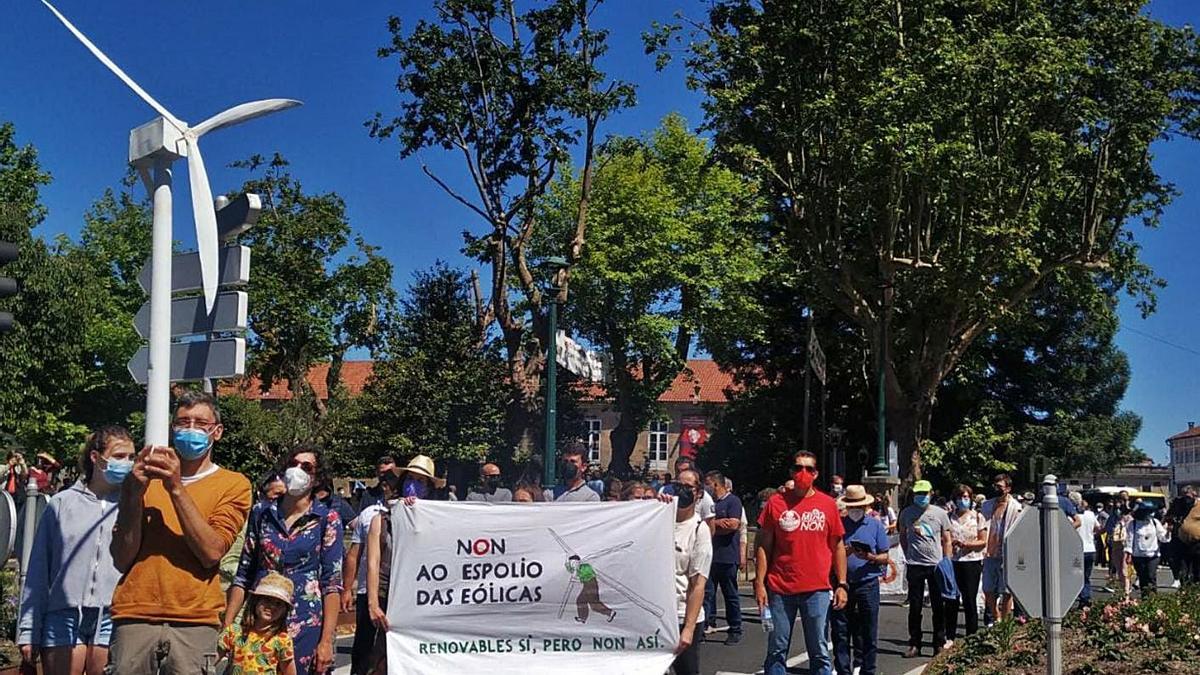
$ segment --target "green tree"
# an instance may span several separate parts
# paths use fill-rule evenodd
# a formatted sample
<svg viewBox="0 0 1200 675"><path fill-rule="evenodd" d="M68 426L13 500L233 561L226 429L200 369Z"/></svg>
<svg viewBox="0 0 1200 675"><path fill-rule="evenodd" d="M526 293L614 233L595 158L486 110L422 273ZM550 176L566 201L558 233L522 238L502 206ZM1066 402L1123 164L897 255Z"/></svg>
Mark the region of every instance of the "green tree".
<svg viewBox="0 0 1200 675"><path fill-rule="evenodd" d="M565 324L612 357L612 377L605 387L620 418L611 435L613 450L609 469L623 475L631 470L629 461L639 433L661 412L658 399L685 368L693 345L704 340L706 327L728 313L739 312L746 297L739 291L760 276L762 251L752 230L762 226L763 206L755 184L713 161L707 141L690 132L683 117L670 114L646 140L613 138L599 154L592 197L588 242L573 273L571 302L566 307ZM542 203L541 217L552 242L574 225L582 178L566 173Z"/></svg>
<svg viewBox="0 0 1200 675"><path fill-rule="evenodd" d="M315 363L330 362L326 385L332 402L345 399L340 383L342 363L350 350L363 349L375 353L382 348L395 303L391 263L351 230L343 200L335 193L307 194L299 181L287 171L287 162L277 153L270 161L258 155L234 165L256 172L263 167L262 175L244 182L242 191L261 194L265 207L256 226L242 236L242 242L253 249L255 270L249 290L252 358L251 372L259 377L264 390L277 381L287 380L293 399L309 401L315 416L313 423L299 427L316 435L295 440L311 440L323 436L319 423L328 413L328 404L314 394L306 375Z"/></svg>
<svg viewBox="0 0 1200 675"><path fill-rule="evenodd" d="M595 63L606 51L607 31L594 29L589 23L601 0L551 0L521 11L516 0L439 0L434 4L436 20L419 22L407 35L396 17L389 19L392 43L379 51L380 58L395 58L401 70L396 85L402 97L398 114L389 120L379 113L368 125L372 137L397 137L401 156L407 158L428 147L460 153L475 194L465 196L424 165L423 170L441 189L484 221L483 235L465 234L467 251L491 269L489 297L476 287L476 343L482 346L493 323L501 331L511 403L506 415L506 432L513 447L537 445L542 373L545 367L546 311L548 299L537 281L529 245L540 229L535 205L574 147L582 157L580 197L572 229L556 244L555 253L576 264L582 255L588 223L597 129L602 119L633 102L633 87L617 81L608 82ZM557 301L566 300L571 272L563 270L556 275Z"/></svg>
<svg viewBox="0 0 1200 675"><path fill-rule="evenodd" d="M21 249L18 260L4 267L5 275L17 278L22 287L16 296L0 301L0 308L14 314L15 329L0 337L0 432L12 437L18 445L32 451L47 451L67 458L86 434L86 427L71 419L70 413L81 392L85 391L91 375L84 329L97 308L96 279L78 257L68 255L72 245L64 239L50 244L31 232L47 215L39 197L39 189L51 179L38 163L36 150L31 146L18 146L14 126L0 123L0 239L16 242Z"/></svg>
<svg viewBox="0 0 1200 675"><path fill-rule="evenodd" d="M810 291L845 314L875 351L885 324L892 327L885 363L889 434L901 444L904 474L920 476L919 442L928 436L938 389L975 342L1008 316L1023 314L1033 293L1061 271L1087 271L1093 294L1103 285L1139 294L1144 310L1152 310L1155 278L1139 260L1131 224L1155 225L1173 190L1152 168L1151 143L1168 136L1194 138L1200 129L1197 40L1190 28L1169 28L1143 13L1144 2L1097 3L1074 0L1011 3L917 0L912 2L760 3L753 0L717 0L686 57L692 83L707 94L705 109L718 146L739 164L762 175L771 197L780 255L800 262ZM665 57L681 29L668 26L648 36L648 48Z"/></svg>
<svg viewBox="0 0 1200 675"><path fill-rule="evenodd" d="M428 270L416 273L398 314L386 354L375 362L374 373L358 402L364 454L372 459L386 453L404 455L423 453L435 458L460 460L509 459L503 429L507 391L504 382L504 364L494 344L479 348L475 312L468 280L463 273L439 263Z"/></svg>

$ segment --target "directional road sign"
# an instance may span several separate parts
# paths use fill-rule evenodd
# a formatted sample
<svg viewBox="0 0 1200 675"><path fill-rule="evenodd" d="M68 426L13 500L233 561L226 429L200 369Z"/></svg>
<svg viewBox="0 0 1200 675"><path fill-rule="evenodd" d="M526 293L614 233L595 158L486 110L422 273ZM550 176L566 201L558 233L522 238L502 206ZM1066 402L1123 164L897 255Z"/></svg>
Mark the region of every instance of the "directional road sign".
<svg viewBox="0 0 1200 675"><path fill-rule="evenodd" d="M216 212L219 239L223 241L233 239L253 226L257 221L261 211L261 199L259 195L252 193L247 193L219 208Z"/></svg>
<svg viewBox="0 0 1200 675"><path fill-rule="evenodd" d="M236 286L248 284L250 271L250 248L245 246L231 246L220 250L218 281L218 286ZM172 264L172 293L189 292L203 289L200 268L199 254L194 252L173 255ZM139 284L148 293L150 289L152 270L151 264L148 259L138 278Z"/></svg>
<svg viewBox="0 0 1200 675"><path fill-rule="evenodd" d="M170 353L170 382L200 381L206 379L219 379L237 377L245 375L245 359L246 345L244 337L204 341L172 343ZM137 383L146 384L148 380L149 360L149 348L143 345L128 364L129 371Z"/></svg>
<svg viewBox="0 0 1200 675"><path fill-rule="evenodd" d="M248 294L243 291L218 293L212 314L207 314L203 297L189 297L174 299L171 304L171 337L205 333L241 331L248 329ZM150 331L150 304L147 300L134 318L134 324L140 336L148 338Z"/></svg>
<svg viewBox="0 0 1200 675"><path fill-rule="evenodd" d="M1026 508L1009 528L1004 540L1005 566L1008 588L1030 616L1059 619L1063 617L1045 617L1042 599L1043 560L1041 542L1040 512L1039 508ZM1046 571L1059 577L1059 606L1063 615L1071 607L1082 588L1084 559L1082 542L1071 522L1061 511L1055 510L1051 522L1058 531L1058 553L1059 569Z"/></svg>

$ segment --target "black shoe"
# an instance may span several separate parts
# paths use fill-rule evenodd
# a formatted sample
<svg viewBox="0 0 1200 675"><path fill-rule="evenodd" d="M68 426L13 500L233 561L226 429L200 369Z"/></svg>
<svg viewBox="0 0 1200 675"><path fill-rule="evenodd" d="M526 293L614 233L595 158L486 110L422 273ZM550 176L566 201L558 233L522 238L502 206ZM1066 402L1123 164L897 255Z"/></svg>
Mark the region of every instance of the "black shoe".
<svg viewBox="0 0 1200 675"><path fill-rule="evenodd" d="M730 632L727 636L724 642L725 646L731 646L736 645L740 643L742 638L742 632Z"/></svg>

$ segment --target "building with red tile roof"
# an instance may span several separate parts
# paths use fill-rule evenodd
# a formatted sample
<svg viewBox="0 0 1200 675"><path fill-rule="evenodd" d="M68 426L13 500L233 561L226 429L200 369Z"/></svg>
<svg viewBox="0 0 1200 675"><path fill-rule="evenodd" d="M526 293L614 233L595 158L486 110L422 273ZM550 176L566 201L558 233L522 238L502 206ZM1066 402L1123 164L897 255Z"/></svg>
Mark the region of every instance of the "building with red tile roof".
<svg viewBox="0 0 1200 675"><path fill-rule="evenodd" d="M1200 427L1193 422L1189 422L1187 429L1168 438L1166 442L1170 449L1170 465L1172 469L1173 485L1175 490L1184 485L1191 485L1200 486Z"/></svg>
<svg viewBox="0 0 1200 675"><path fill-rule="evenodd" d="M652 422L639 435L631 461L634 467L645 465L652 471L668 471L679 455L693 455L713 431L713 423L736 389L733 372L723 370L711 359L690 359L685 370L675 377L670 386L659 398L664 413L661 419ZM585 442L589 450L589 460L606 467L611 457L611 433L619 418L602 386L583 384L581 408L586 426ZM240 394L248 399L261 401L266 404L289 400L293 397L286 381L276 381L265 393L258 378L247 378L240 381L226 383L220 388L223 395ZM352 397L360 394L372 376L374 361L365 360L343 362L340 381ZM313 365L308 374L308 380L315 394L322 399L328 399L327 379L329 363Z"/></svg>

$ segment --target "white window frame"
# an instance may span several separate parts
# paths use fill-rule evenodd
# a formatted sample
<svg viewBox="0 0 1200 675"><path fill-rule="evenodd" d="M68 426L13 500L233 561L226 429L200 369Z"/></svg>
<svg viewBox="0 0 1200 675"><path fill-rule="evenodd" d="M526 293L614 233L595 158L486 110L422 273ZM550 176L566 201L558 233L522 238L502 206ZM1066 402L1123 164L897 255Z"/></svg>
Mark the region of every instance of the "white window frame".
<svg viewBox="0 0 1200 675"><path fill-rule="evenodd" d="M587 449L587 463L598 463L601 461L600 450L600 443L602 427L602 420L599 418L588 418L584 419L586 431L585 442Z"/></svg>
<svg viewBox="0 0 1200 675"><path fill-rule="evenodd" d="M655 420L650 423L648 427L647 458L650 470L655 471L666 470L670 453L669 438L670 420Z"/></svg>

